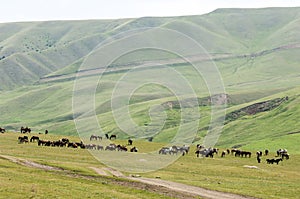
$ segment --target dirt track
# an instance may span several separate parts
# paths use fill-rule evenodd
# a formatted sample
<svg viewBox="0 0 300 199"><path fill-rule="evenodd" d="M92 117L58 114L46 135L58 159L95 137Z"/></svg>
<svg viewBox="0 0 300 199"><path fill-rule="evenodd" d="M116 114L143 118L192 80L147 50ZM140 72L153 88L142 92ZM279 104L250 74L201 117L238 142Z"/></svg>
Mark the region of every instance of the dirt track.
<svg viewBox="0 0 300 199"><path fill-rule="evenodd" d="M199 197L217 199L248 199L253 198L234 194L228 193L210 190L194 186L164 180L160 179L146 178L138 176L127 176L123 175L120 171L115 170L111 168L104 168L89 167L92 169L98 174L102 176L113 176L117 179L111 179L111 182L122 186L126 186L158 193L169 196L169 197L186 199L189 198L195 198ZM66 170L56 167L49 166L37 163L23 159L4 155L0 155L0 158L2 158L21 165L29 167L41 169L49 171L62 171L70 176L71 173ZM76 177L92 178L92 177L75 174Z"/></svg>

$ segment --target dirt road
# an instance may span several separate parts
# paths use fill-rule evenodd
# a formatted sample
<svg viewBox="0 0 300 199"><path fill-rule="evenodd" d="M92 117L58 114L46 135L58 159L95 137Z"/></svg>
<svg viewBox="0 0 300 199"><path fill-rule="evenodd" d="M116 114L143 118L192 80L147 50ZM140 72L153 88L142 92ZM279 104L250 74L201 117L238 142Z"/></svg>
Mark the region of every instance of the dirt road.
<svg viewBox="0 0 300 199"><path fill-rule="evenodd" d="M148 178L137 176L126 176L121 172L111 168L104 167L100 168L94 167L89 167L92 169L98 174L105 177L110 176L116 177L115 179L111 179L111 183L117 184L123 186L136 188L158 193L161 193L170 197L184 199L202 197L200 198L223 199L248 199L253 198L234 194L228 193L210 190L194 186L169 181L160 179ZM46 170L53 171L61 171L69 175L71 174L70 171L65 170L60 168L41 164L21 158L14 157L5 155L0 155L0 158L5 159L18 164L29 167ZM80 177L82 176L76 173L75 177ZM87 178L88 176L82 175L83 178Z"/></svg>

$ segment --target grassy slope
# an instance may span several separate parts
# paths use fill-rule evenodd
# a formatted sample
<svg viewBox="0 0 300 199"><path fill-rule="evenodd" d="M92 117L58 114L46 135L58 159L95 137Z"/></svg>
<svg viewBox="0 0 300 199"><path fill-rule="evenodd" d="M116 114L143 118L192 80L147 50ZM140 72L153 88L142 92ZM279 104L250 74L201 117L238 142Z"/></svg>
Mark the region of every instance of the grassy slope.
<svg viewBox="0 0 300 199"><path fill-rule="evenodd" d="M0 158L0 171L1 186L0 188L1 196L12 198L27 197L48 197L53 198L63 194L66 197L79 198L86 197L96 197L137 198L156 198L160 197L165 198L165 196L148 192L121 186L111 183L109 178L98 177L90 167L96 167L101 168L106 166L95 160L87 150L66 148L46 147L39 147L36 143L22 144L17 144L17 137L21 134L11 133L0 134L0 140L1 144L0 148L1 154L3 154L26 159L47 165L60 167L73 174L68 175L55 171L45 171L38 169L24 167ZM218 155L212 159L208 158L196 158L194 151L196 146L192 146L190 154L181 157L171 165L165 168L153 172L140 174L143 176L154 178L158 176L164 180L169 180L202 187L210 189L241 194L261 198L296 198L299 191L299 154L291 153L291 159L286 161L280 162L279 165L270 165L265 162L266 157L262 157L263 162L258 164L255 157L249 158L236 158L230 155L222 158ZM163 144L135 141L134 144L143 152L153 151L159 149ZM48 135L38 135L43 139L55 140L63 138L62 136ZM244 165L258 166L260 169L255 169L245 168ZM68 136L71 141L76 141L80 138ZM274 157L275 151L271 150L269 158ZM125 144L127 142L118 140L115 143ZM81 178L80 175L83 175L89 178ZM97 145L104 143L97 141ZM112 154L114 152L102 152Z"/></svg>
<svg viewBox="0 0 300 199"><path fill-rule="evenodd" d="M0 37L0 58L5 55L5 59L0 59L0 90L7 90L15 88L21 85L31 84L36 81L41 77L52 74L54 75L73 72L78 68L78 62L96 46L110 36L134 29L148 27L162 27L177 30L196 40L201 45L210 53L222 53L245 54L256 52L298 42L299 42L299 8L273 8L271 9L220 9L206 15L198 16L167 18L150 18L110 20L70 21L60 21L17 23L0 24L0 29L2 33ZM137 60L147 60L142 52Z"/></svg>
<svg viewBox="0 0 300 199"><path fill-rule="evenodd" d="M8 56L0 62L0 68L3 78L0 78L2 90L35 81L40 77L46 75L70 74L79 67L83 56L99 42L103 40L106 36L139 27L160 26L182 31L196 40L201 44L211 53L227 53L235 55L243 55L293 43L299 43L299 8L277 9L256 9L252 10L222 9L206 15L174 18L149 18L99 21L49 22L1 24L0 27L6 34L1 35L1 52ZM299 135L286 135L287 132L300 130L299 122L295 119L299 114L299 89L289 90L299 85L299 49L284 49L264 55L250 58L250 56L214 61L221 73L227 93L237 97L234 106L229 107L228 111L245 106L244 101L248 104L277 96L281 97L287 95L291 97L289 101L271 112L263 113L254 116L242 118L225 126L223 134L218 145L226 147L241 144L251 149L262 148L268 143L276 148L282 142L294 151L299 150L293 139ZM55 134L76 135L76 129L73 121L72 102L73 81L60 81L21 87L14 90L2 91L0 97L0 125L12 130L17 130L22 125L32 127L35 132L40 132L46 129ZM149 107L173 100L172 94L153 86L137 90L131 101L130 109L134 121L140 126L150 123L148 112ZM110 111L110 96L115 83L125 72L106 74L97 90L96 99L96 112L104 131L118 133L126 138L116 126ZM193 88L199 97L206 97L208 93L202 79L195 74L189 65L174 65L173 67L197 87ZM163 132L155 137L155 141L165 142L171 140L176 131L179 117L179 111L174 110L166 112L169 117ZM132 60L148 60L153 57L160 59L173 58L174 55L147 50L135 53L120 58L117 63L126 63ZM206 128L209 121L209 108L201 108L202 120L197 140L201 142L201 137L206 134ZM87 84L92 84L98 80L96 76L85 79ZM88 119L85 126L91 126ZM148 72L158 72L153 69ZM86 133L100 133L88 131Z"/></svg>

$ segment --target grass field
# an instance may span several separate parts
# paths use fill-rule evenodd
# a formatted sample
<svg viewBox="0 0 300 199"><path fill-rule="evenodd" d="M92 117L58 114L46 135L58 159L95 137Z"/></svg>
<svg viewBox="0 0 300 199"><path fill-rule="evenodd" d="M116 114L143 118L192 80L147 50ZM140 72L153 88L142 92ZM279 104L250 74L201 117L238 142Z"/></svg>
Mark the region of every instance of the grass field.
<svg viewBox="0 0 300 199"><path fill-rule="evenodd" d="M118 135L117 143L124 144L129 137L134 138L136 147L140 148L140 153L153 152L175 140L178 130L182 127L185 133L180 142L187 140L192 144L191 153L180 158L167 167L140 175L154 178L158 176L163 179L206 188L261 198L299 198L300 130L300 75L299 8L268 8L264 9L219 9L211 13L200 16L104 20L36 22L0 24L0 127L4 127L10 133L0 134L0 154L29 160L42 164L63 168L67 173L59 171L48 171L22 166L0 157L0 198L42 198L46 197L71 198L137 198L167 198L151 188L139 187L129 183L129 188L113 177L99 177L91 167L107 167L92 156L87 150L64 148L40 147L35 144L17 144L18 132L21 126L29 126L35 134L49 130L49 135L40 134L42 139L56 140L66 136L75 141L81 139L87 140L91 134L102 135L106 133ZM111 63L107 72L102 74L101 69L93 70L81 70L98 65L98 60L92 60L89 66L85 56L101 42L110 37L126 31L146 27L161 27L184 34L200 44L211 57L210 61L204 60L202 52L187 50L186 57L193 59L200 66L202 74L198 74L191 64L181 60L180 55L160 49L144 48L124 54ZM225 123L215 146L222 150L236 146L254 153L258 150L270 149L272 158L278 148L287 148L292 158L277 165L267 165L263 156L263 163L257 164L255 158L216 157L212 159L206 158L196 158L194 152L196 144L202 144L210 128L213 107L209 102L210 92L215 94L211 88L222 89L218 79L211 78L212 66L216 67L229 100L225 108L227 114L255 104L278 98L289 97L282 103L273 109L246 115ZM158 81L157 77L165 77L175 83L175 88L184 88L174 74L181 76L193 92L181 96L188 101L192 95L200 102L199 106L184 108L178 106L178 99L171 88ZM167 34L147 36L151 43L167 41L177 38L169 38ZM200 114L199 124L193 135L189 133L196 124L192 120L194 113ZM112 97L116 85L121 82L124 87L120 87L117 98ZM128 111L122 107L112 108L112 103L123 104L128 110L129 118L124 113ZM97 152L98 157L109 157L115 153ZM74 92L76 83L81 83L82 87L79 93ZM258 166L258 170L247 168L243 165ZM169 156L161 156L151 162L159 161ZM89 91L93 91L91 100L86 98ZM116 160L119 167L125 162ZM75 93L80 97L77 105ZM149 80L153 82L144 84L143 80ZM151 135L153 142L146 141ZM119 159L119 154L110 159ZM135 89L128 92L127 87ZM182 113L187 113L184 119ZM117 121L115 116L120 116Z"/></svg>
<svg viewBox="0 0 300 199"><path fill-rule="evenodd" d="M0 158L1 180L1 197L8 198L30 197L35 198L45 197L72 198L79 198L83 197L88 198L101 197L106 198L164 198L165 196L159 194L124 186L116 185L110 177L99 177L90 167L102 168L107 166L97 161L87 150L79 149L48 147L37 146L37 143L21 144L17 144L17 137L21 134L17 133L6 133L0 135L1 149L0 147L1 155L7 155L32 161L45 165L53 166L61 168L69 172L53 171L47 171L39 169L27 167ZM270 165L265 162L266 157L263 157L262 163L258 164L254 155L250 158L239 158L228 155L223 159L219 155L212 158L196 158L194 153L195 147L192 147L190 152L187 156L182 156L172 164L162 169L147 173L139 174L144 177L157 178L158 176L163 179L206 188L216 190L261 198L297 198L299 194L299 178L300 154L290 153L291 157L289 160L285 160L277 165ZM163 144L158 144L139 141L134 141L134 145L138 147L142 152L152 151L160 148ZM50 135L39 135L42 139L56 140L62 138L62 136ZM74 142L80 140L75 137L67 137ZM268 157L274 157L275 151L272 150ZM125 140L117 140L116 143L125 144ZM258 167L257 169L244 167L245 165Z"/></svg>

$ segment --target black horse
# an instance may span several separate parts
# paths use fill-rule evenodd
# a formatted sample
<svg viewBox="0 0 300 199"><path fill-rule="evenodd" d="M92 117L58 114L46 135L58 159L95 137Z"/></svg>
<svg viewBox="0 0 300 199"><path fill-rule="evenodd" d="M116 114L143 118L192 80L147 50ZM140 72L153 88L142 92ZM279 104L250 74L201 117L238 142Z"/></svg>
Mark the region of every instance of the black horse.
<svg viewBox="0 0 300 199"><path fill-rule="evenodd" d="M138 149L135 147L134 147L130 149L130 152L138 152Z"/></svg>
<svg viewBox="0 0 300 199"><path fill-rule="evenodd" d="M21 133L28 133L26 132L31 133L31 129L27 127L23 127L23 125L20 130Z"/></svg>
<svg viewBox="0 0 300 199"><path fill-rule="evenodd" d="M0 133L5 133L5 128L1 128L0 126Z"/></svg>
<svg viewBox="0 0 300 199"><path fill-rule="evenodd" d="M128 145L132 145L133 144L133 140L129 139L128 140Z"/></svg>
<svg viewBox="0 0 300 199"><path fill-rule="evenodd" d="M118 137L114 134L113 134L109 137L110 141L112 139L116 139Z"/></svg>
<svg viewBox="0 0 300 199"><path fill-rule="evenodd" d="M20 144L23 143L28 143L28 137L27 136L21 137L22 136L18 137L18 140Z"/></svg>
<svg viewBox="0 0 300 199"><path fill-rule="evenodd" d="M268 165L269 164L277 163L277 166L279 162L282 161L282 158L278 158L280 159L266 159Z"/></svg>
<svg viewBox="0 0 300 199"><path fill-rule="evenodd" d="M33 136L30 138L30 142L39 141L39 137L37 136Z"/></svg>

